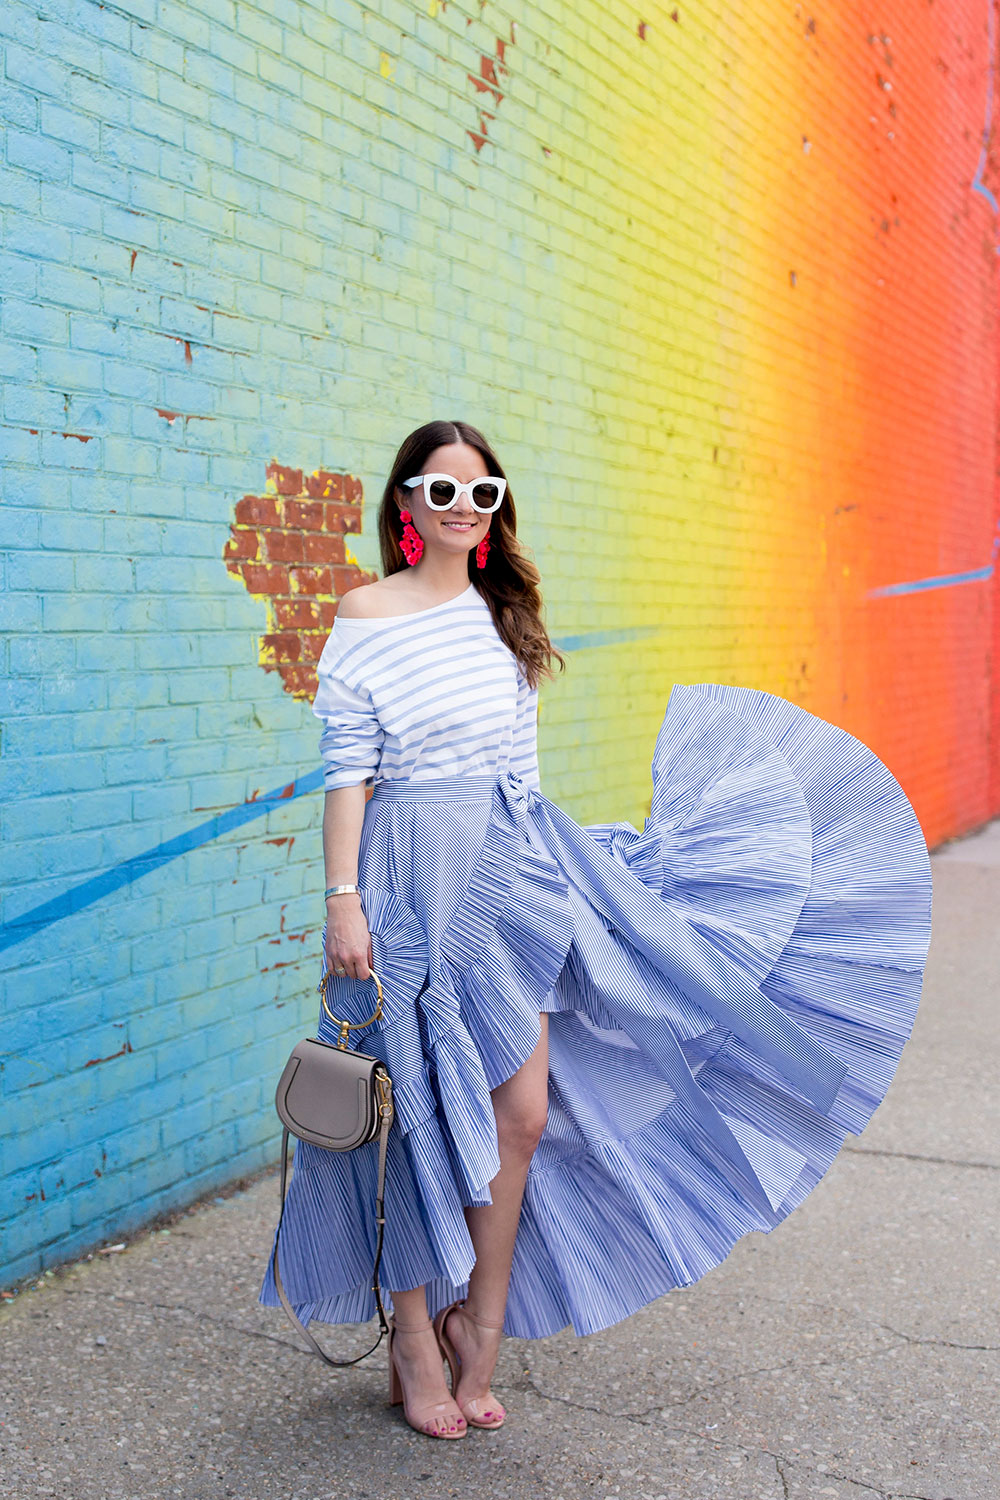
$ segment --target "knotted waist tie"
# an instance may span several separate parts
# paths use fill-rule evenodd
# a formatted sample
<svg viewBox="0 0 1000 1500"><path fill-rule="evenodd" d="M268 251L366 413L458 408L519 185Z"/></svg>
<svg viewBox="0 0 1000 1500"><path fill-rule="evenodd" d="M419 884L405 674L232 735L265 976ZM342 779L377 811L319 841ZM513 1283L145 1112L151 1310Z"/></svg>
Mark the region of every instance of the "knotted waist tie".
<svg viewBox="0 0 1000 1500"><path fill-rule="evenodd" d="M504 769L495 774L455 775L437 778L405 779L389 779L375 782L372 798L426 802L489 801L494 791L498 790L505 800L513 818L520 827L524 827L530 810L536 803L538 796L515 771Z"/></svg>

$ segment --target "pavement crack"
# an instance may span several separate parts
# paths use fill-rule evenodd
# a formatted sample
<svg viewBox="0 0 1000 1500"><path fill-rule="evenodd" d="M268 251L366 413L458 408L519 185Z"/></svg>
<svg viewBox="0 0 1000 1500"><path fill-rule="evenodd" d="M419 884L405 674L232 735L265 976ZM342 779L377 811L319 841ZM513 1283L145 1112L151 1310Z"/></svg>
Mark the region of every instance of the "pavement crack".
<svg viewBox="0 0 1000 1500"><path fill-rule="evenodd" d="M528 1374L522 1374L521 1383L537 1397L541 1400L558 1403L573 1409L591 1413L612 1421L625 1420L643 1425L650 1416L663 1410L661 1402L641 1413L629 1412L612 1412L596 1405L576 1401L569 1397L558 1395L544 1391Z"/></svg>
<svg viewBox="0 0 1000 1500"><path fill-rule="evenodd" d="M870 1484L847 1475L828 1469L822 1472L824 1477L831 1478L850 1485L862 1488L881 1497L881 1500L934 1500L934 1497L895 1490L886 1490L877 1485Z"/></svg>
<svg viewBox="0 0 1000 1500"><path fill-rule="evenodd" d="M974 1344L945 1339L938 1336L923 1336L907 1333L884 1323L878 1325L909 1344L927 1346L932 1346L979 1352L1000 1352L1000 1345L992 1345Z"/></svg>
<svg viewBox="0 0 1000 1500"><path fill-rule="evenodd" d="M845 1145L841 1148L843 1153L848 1154L865 1155L943 1165L962 1168L992 1171L1000 1171L1000 1164L995 1163L945 1158L923 1154L866 1147Z"/></svg>
<svg viewBox="0 0 1000 1500"><path fill-rule="evenodd" d="M247 1338L261 1340L293 1351L311 1356L311 1351L288 1339L262 1331L251 1329L230 1320L213 1315L201 1309L193 1309L183 1304L173 1304L125 1296L121 1294L89 1291L86 1295L131 1306L139 1307L154 1311L185 1314L197 1322L209 1323L239 1334Z"/></svg>
<svg viewBox="0 0 1000 1500"><path fill-rule="evenodd" d="M778 1477L782 1485L783 1496L783 1500L790 1500L790 1492L788 1479L783 1466L787 1461L782 1459L778 1454L771 1453L771 1456L774 1460Z"/></svg>

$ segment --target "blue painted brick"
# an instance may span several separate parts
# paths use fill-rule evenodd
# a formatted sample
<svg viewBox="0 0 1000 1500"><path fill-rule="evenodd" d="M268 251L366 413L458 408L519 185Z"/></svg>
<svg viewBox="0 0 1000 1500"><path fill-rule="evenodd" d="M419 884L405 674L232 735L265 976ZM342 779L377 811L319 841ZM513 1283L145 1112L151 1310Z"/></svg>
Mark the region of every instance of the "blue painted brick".
<svg viewBox="0 0 1000 1500"><path fill-rule="evenodd" d="M43 512L39 518L41 545L45 548L69 551L76 553L90 551L101 552L104 547L104 524L101 518L61 512Z"/></svg>
<svg viewBox="0 0 1000 1500"><path fill-rule="evenodd" d="M76 641L76 662L78 671L85 673L110 673L127 670L134 666L136 658L136 642L127 636L110 634L110 604L102 599L87 598L79 602L85 608L89 607L95 619L99 620L109 628L109 634L85 635Z"/></svg>
<svg viewBox="0 0 1000 1500"><path fill-rule="evenodd" d="M0 253L0 284L4 289L4 295L14 295L30 301L35 299L37 288L37 266L21 252L15 249L8 234L8 249Z"/></svg>
<svg viewBox="0 0 1000 1500"><path fill-rule="evenodd" d="M62 266L45 263L39 269L39 296L48 301L75 309L94 312L101 308L102 298L102 289L97 277L72 267Z"/></svg>
<svg viewBox="0 0 1000 1500"><path fill-rule="evenodd" d="M8 167L19 167L34 175L58 182L68 181L72 160L71 152L45 136L16 129L8 129L6 145Z"/></svg>
<svg viewBox="0 0 1000 1500"><path fill-rule="evenodd" d="M50 714L83 712L103 709L106 702L107 682L104 674L85 674L77 670L45 676L42 685L45 711ZM50 637L58 646L69 649L70 653L76 654L74 643L70 638L59 639ZM72 737L73 727L71 723L66 726L63 738L68 741Z"/></svg>
<svg viewBox="0 0 1000 1500"><path fill-rule="evenodd" d="M11 560L10 585L14 588L39 592L52 590L66 593L73 589L74 559L43 551L35 553L24 551L18 553Z"/></svg>
<svg viewBox="0 0 1000 1500"><path fill-rule="evenodd" d="M104 601L67 595L43 596L43 620L45 630L57 632L85 632L89 634L102 629L104 624ZM131 643L119 643L119 654L123 655ZM128 661L133 659L134 652L128 649ZM57 560L58 554L52 554L53 560ZM66 560L72 568L72 559Z"/></svg>
<svg viewBox="0 0 1000 1500"><path fill-rule="evenodd" d="M133 566L130 560L106 555L100 556L77 556L74 565L74 581L76 588L82 591L94 591L119 593L131 591L134 585Z"/></svg>
<svg viewBox="0 0 1000 1500"><path fill-rule="evenodd" d="M22 255L30 255L34 260L57 264L72 259L72 237L67 229L55 223L45 223L31 213L10 214L10 228L7 234L7 248ZM46 187L46 192L64 192L60 187ZM49 263L48 269L53 270Z"/></svg>
<svg viewBox="0 0 1000 1500"><path fill-rule="evenodd" d="M32 837L38 838L60 834L69 825L71 810L75 803L71 798L48 796L36 800L19 799L11 802L3 808L3 824L4 838L16 843Z"/></svg>
<svg viewBox="0 0 1000 1500"><path fill-rule="evenodd" d="M145 1160L154 1155L160 1148L161 1119L154 1119L142 1122L130 1122L128 1128L106 1137L101 1141L101 1151L106 1171L117 1171Z"/></svg>
<svg viewBox="0 0 1000 1500"><path fill-rule="evenodd" d="M40 380L60 390L68 389L100 390L102 386L102 369L100 359L91 354L65 347L67 316L62 310L48 309L50 315L43 328L33 328L30 316L26 313L19 316L17 335L29 339L36 339L48 345L38 350Z"/></svg>
<svg viewBox="0 0 1000 1500"><path fill-rule="evenodd" d="M8 79L38 93L60 99L66 98L70 79L70 70L58 61L41 53L29 49L11 40L5 47L5 74Z"/></svg>
<svg viewBox="0 0 1000 1500"><path fill-rule="evenodd" d="M37 512L11 504L0 507L0 546L11 549L18 548L35 548L39 547L40 531L40 518Z"/></svg>
<svg viewBox="0 0 1000 1500"><path fill-rule="evenodd" d="M68 109L59 104L45 100L40 105L40 127L42 133L94 154L99 151L101 142L101 131L99 122L84 115L76 110Z"/></svg>
<svg viewBox="0 0 1000 1500"><path fill-rule="evenodd" d="M38 437L26 431L8 426L0 426L0 466L20 463L37 465L40 446Z"/></svg>

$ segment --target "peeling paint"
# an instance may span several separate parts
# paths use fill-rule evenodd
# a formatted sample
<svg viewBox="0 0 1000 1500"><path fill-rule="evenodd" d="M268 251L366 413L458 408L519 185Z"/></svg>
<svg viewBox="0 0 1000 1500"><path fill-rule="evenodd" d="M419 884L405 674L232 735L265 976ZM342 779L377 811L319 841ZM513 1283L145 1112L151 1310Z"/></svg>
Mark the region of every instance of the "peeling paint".
<svg viewBox="0 0 1000 1500"><path fill-rule="evenodd" d="M267 631L259 640L259 662L266 671L278 671L285 689L296 698L312 698L316 685L315 668L334 620L339 599L357 584L375 581L376 574L365 572L346 551L345 534L361 532L362 482L348 474L319 470L309 473L271 461L267 468L264 495L244 495L237 503L223 557L228 571L241 578L247 590L267 604Z"/></svg>

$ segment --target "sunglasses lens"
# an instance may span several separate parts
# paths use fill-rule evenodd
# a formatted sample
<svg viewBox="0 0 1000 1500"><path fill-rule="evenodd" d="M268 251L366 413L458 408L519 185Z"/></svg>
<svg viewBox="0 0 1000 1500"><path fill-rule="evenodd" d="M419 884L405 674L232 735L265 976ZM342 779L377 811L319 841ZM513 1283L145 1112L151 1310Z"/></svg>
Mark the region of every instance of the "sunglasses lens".
<svg viewBox="0 0 1000 1500"><path fill-rule="evenodd" d="M443 508L451 504L455 496L455 485L446 479L435 479L429 488L429 501L431 505Z"/></svg>
<svg viewBox="0 0 1000 1500"><path fill-rule="evenodd" d="M473 492L473 499L475 505L484 509L492 509L497 503L499 488L495 483L483 482L475 486Z"/></svg>

